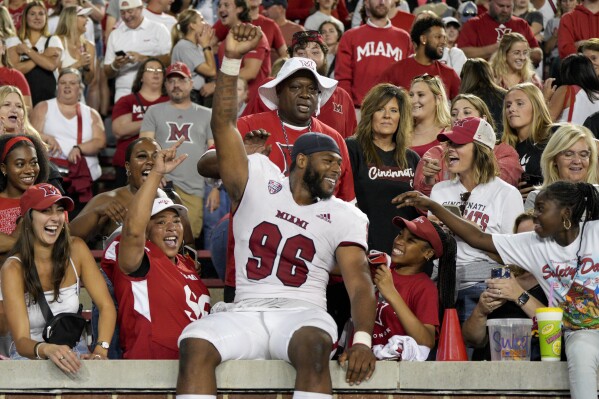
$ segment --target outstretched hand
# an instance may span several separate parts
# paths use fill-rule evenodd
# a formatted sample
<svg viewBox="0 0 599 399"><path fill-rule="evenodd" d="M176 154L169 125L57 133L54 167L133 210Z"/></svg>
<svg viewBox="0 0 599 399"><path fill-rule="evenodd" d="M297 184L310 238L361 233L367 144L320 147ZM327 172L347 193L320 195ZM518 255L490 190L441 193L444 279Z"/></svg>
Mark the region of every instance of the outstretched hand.
<svg viewBox="0 0 599 399"><path fill-rule="evenodd" d="M244 139L244 143L247 155L258 153L268 156L272 149L272 145L266 145L266 141L267 141L271 134L263 129L256 129L258 130L253 130L245 134Z"/></svg>
<svg viewBox="0 0 599 399"><path fill-rule="evenodd" d="M370 379L374 372L376 364L376 359L372 351L368 346L361 344L355 344L341 354L338 360L339 364L346 370L346 382L350 385L358 385L363 381Z"/></svg>
<svg viewBox="0 0 599 399"><path fill-rule="evenodd" d="M185 141L184 137L181 137L177 142L170 147L166 149L159 151L156 157L154 165L152 171L156 172L160 174L165 175L171 172L187 158L189 154L182 154L177 157L177 150L180 145Z"/></svg>
<svg viewBox="0 0 599 399"><path fill-rule="evenodd" d="M243 23L237 25L230 30L225 39L225 57L232 59L241 59L246 54L256 48L262 36L261 28L248 23Z"/></svg>
<svg viewBox="0 0 599 399"><path fill-rule="evenodd" d="M428 197L421 193L417 191L409 191L411 192L404 193L393 198L391 202L396 205L397 208L401 208L411 206L415 207L421 210L427 211L436 203Z"/></svg>

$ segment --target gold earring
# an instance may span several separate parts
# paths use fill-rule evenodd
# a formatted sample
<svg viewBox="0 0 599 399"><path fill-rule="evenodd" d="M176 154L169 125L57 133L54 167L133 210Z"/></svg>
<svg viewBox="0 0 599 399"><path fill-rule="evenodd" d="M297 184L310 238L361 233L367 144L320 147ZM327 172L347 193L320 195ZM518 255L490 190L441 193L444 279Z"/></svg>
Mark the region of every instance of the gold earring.
<svg viewBox="0 0 599 399"><path fill-rule="evenodd" d="M563 227L567 230L569 230L571 228L572 224L570 220L568 219L564 219L563 222Z"/></svg>

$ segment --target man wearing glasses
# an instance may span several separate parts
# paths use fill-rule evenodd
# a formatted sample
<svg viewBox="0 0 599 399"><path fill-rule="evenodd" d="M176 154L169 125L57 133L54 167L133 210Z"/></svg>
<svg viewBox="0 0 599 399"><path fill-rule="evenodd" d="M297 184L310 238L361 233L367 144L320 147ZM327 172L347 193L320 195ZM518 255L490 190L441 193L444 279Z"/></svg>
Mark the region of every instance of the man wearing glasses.
<svg viewBox="0 0 599 399"><path fill-rule="evenodd" d="M167 67L165 84L169 101L152 106L147 110L142 123L140 137L148 137L153 138L164 148L168 148L183 138L184 140L180 147L180 151L189 155L189 159L168 175L168 179L188 210L189 219L194 238L198 238L202 229L203 219L204 180L202 177L190 179L189 176L194 176L197 162L208 147L213 145L212 132L210 126L211 110L192 102L190 95L193 85L189 68L183 62L177 62Z"/></svg>

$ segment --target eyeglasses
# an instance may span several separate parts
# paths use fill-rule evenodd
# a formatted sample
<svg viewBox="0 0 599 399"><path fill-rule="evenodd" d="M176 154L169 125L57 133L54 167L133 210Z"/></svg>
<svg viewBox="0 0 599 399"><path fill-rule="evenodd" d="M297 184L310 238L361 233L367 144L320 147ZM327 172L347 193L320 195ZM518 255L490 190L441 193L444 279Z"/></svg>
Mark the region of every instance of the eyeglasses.
<svg viewBox="0 0 599 399"><path fill-rule="evenodd" d="M471 195L471 192L465 192L460 194L460 199L462 202L463 203L459 206L460 212L462 215L463 216L465 212L467 203Z"/></svg>
<svg viewBox="0 0 599 399"><path fill-rule="evenodd" d="M425 81L429 80L433 80L437 77L436 76L430 75L428 73L424 73L426 74L419 75L413 78L412 80L413 82L417 80L425 80Z"/></svg>
<svg viewBox="0 0 599 399"><path fill-rule="evenodd" d="M563 156L565 160L571 160L575 158L577 156L582 160L588 160L590 157L591 153L589 150L585 150L579 151L578 152L570 150L565 150L567 151L561 151L559 154Z"/></svg>
<svg viewBox="0 0 599 399"><path fill-rule="evenodd" d="M147 72L156 73L162 73L163 71L163 69L161 68L154 68L149 67L145 68L146 73Z"/></svg>
<svg viewBox="0 0 599 399"><path fill-rule="evenodd" d="M523 56L527 58L530 52L527 50L522 51L520 50L513 50L515 51L510 51L509 54L510 54L517 57Z"/></svg>

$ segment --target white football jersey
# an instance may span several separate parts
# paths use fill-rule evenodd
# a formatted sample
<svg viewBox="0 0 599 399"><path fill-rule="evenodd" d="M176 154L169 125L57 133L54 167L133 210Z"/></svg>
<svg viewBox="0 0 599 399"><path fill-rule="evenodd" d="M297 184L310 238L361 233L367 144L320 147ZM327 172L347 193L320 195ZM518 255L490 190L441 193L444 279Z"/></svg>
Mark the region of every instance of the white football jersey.
<svg viewBox="0 0 599 399"><path fill-rule="evenodd" d="M334 197L310 205L300 206L294 201L289 185L289 179L283 176L278 167L263 155L255 154L248 157L249 178L241 201L232 219L235 242L236 286L236 302L247 299L270 298L287 298L304 300L326 309L325 293L329 275L335 264L335 252L338 247L355 245L367 249L368 218L357 207Z"/></svg>

